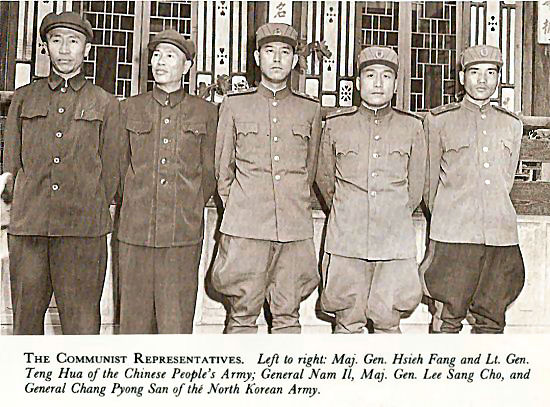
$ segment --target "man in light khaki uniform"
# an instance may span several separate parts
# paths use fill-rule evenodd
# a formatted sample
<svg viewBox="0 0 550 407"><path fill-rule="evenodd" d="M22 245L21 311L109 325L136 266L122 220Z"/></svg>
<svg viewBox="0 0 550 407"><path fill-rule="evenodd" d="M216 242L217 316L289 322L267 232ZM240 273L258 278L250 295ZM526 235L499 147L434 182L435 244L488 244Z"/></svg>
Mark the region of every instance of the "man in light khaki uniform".
<svg viewBox="0 0 550 407"><path fill-rule="evenodd" d="M422 293L417 270L415 232L411 215L421 201L426 160L426 148L421 120L416 116L391 107L391 101L397 86L398 56L392 49L383 47L368 47L358 55L357 87L360 91L362 101L359 107L342 108L328 115L323 133L316 181L327 206L331 208L328 222L323 265L323 289L321 299L323 310L334 313L336 317L335 333L362 333L368 318L373 321L375 332L399 333L400 317L412 312L420 302Z"/></svg>
<svg viewBox="0 0 550 407"><path fill-rule="evenodd" d="M432 110L426 118L424 124L428 140L429 160L424 198L431 213L430 241L433 251L433 259L424 276L427 289L432 298L443 303L440 326L434 326L434 330L444 333L458 333L462 327L462 321L469 311L475 319L472 333L502 333L505 326L505 309L520 293L524 283L524 266L518 243L516 214L509 195L513 185L515 172L518 163L522 132L522 123L515 115L502 108L490 105L490 99L498 85L502 56L499 49L491 46L482 45L467 48L462 55L460 78L467 94L462 102L448 104Z"/></svg>
<svg viewBox="0 0 550 407"><path fill-rule="evenodd" d="M267 298L273 318L272 333L300 333L299 312L300 302L314 290L319 280L314 246L311 201L311 188L315 175L321 124L319 103L304 95L294 93L287 86L287 78L299 58L295 52L298 34L290 25L270 23L260 27L257 32L255 58L262 72L260 87L227 96L221 106L216 145L216 172L219 193L225 208L221 229L222 235L212 275L213 287L229 299L229 312L226 333L257 333L256 321Z"/></svg>

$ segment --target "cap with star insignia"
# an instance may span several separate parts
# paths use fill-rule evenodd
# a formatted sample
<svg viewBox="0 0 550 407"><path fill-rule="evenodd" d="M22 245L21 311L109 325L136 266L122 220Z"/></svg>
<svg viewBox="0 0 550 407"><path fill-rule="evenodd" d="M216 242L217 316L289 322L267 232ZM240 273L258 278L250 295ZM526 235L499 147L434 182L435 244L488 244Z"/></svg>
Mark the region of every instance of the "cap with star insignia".
<svg viewBox="0 0 550 407"><path fill-rule="evenodd" d="M502 67L503 61L502 54L499 48L493 46L487 45L476 45L468 48L464 50L461 56L461 61L462 69L465 70L470 66L474 64L483 63L491 63L495 64L499 67Z"/></svg>
<svg viewBox="0 0 550 407"><path fill-rule="evenodd" d="M391 68L397 73L399 66L399 62L397 53L391 48L387 47L370 46L362 50L359 54L357 58L357 64L359 72L364 68L370 65L379 64L385 65Z"/></svg>
<svg viewBox="0 0 550 407"><path fill-rule="evenodd" d="M64 12L57 14L52 12L46 15L43 19L39 30L42 41L46 43L47 39L46 33L55 28L66 28L71 29L85 35L88 42L91 42L93 38L93 31L91 23L88 20L84 19L78 14L74 12Z"/></svg>
<svg viewBox="0 0 550 407"><path fill-rule="evenodd" d="M288 44L295 49L298 42L298 33L292 26L282 23L266 23L258 28L256 32L256 46L258 50L263 45L270 42L283 42Z"/></svg>

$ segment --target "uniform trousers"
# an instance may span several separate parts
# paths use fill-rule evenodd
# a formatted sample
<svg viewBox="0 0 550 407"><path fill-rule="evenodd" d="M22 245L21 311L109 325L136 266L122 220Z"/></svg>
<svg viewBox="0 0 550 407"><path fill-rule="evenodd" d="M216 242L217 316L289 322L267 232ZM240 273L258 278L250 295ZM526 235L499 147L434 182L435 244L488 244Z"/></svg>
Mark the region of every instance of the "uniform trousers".
<svg viewBox="0 0 550 407"><path fill-rule="evenodd" d="M321 305L324 311L334 313L336 322L333 333L362 333L368 319L372 320L375 333L400 333L400 319L411 314L420 302L422 297L422 291L415 258L380 261L371 261L364 259L345 257L326 253L323 262L323 288L321 296Z"/></svg>
<svg viewBox="0 0 550 407"><path fill-rule="evenodd" d="M188 246L161 248L139 246L120 242L119 255L120 290L120 334L192 334L198 284L198 269L202 244L197 244Z"/></svg>
<svg viewBox="0 0 550 407"><path fill-rule="evenodd" d="M10 274L13 311L13 326L14 334L44 334L44 318L53 293L55 297L63 334L98 334L100 330L100 302L105 276L107 260L107 247L106 236L96 237L49 237L9 235L8 240L10 263Z"/></svg>
<svg viewBox="0 0 550 407"><path fill-rule="evenodd" d="M443 303L440 317L441 321L440 333L458 333L462 328L462 322L469 310L473 318L473 324L472 333L502 333L505 326L505 310L519 295L524 285L525 273L523 259L518 245L508 246L489 246L481 244L432 242L429 243L434 245L434 257L424 276L425 281L430 297Z"/></svg>
<svg viewBox="0 0 550 407"><path fill-rule="evenodd" d="M319 277L313 240L309 239L291 242L279 242L238 237L222 234L219 247L212 274L212 283L214 288L227 297L229 304L228 316L225 333L257 333L256 321L262 309L265 299L268 302L272 316L272 333L300 333L299 310L301 301L311 294L318 285Z"/></svg>

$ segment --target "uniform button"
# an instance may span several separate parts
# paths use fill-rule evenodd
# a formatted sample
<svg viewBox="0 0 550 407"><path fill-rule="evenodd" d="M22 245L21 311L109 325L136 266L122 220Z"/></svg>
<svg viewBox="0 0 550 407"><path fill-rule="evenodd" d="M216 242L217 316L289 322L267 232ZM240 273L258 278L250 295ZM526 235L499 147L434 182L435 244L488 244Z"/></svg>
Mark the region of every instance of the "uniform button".
<svg viewBox="0 0 550 407"><path fill-rule="evenodd" d="M278 119L277 118L273 118L273 123L277 123Z"/></svg>
<svg viewBox="0 0 550 407"><path fill-rule="evenodd" d="M272 104L272 105L276 107L278 104L278 102L277 101L273 101Z"/></svg>
<svg viewBox="0 0 550 407"><path fill-rule="evenodd" d="M67 89L66 87L63 87L59 90L63 93L66 93Z"/></svg>
<svg viewBox="0 0 550 407"><path fill-rule="evenodd" d="M58 138L62 138L63 137L63 133L62 132L58 132L54 135Z"/></svg>
<svg viewBox="0 0 550 407"><path fill-rule="evenodd" d="M486 185L490 185L491 181L488 179L487 179L484 181Z"/></svg>
<svg viewBox="0 0 550 407"><path fill-rule="evenodd" d="M164 121L165 124L169 124L170 123L170 119L169 118L165 118Z"/></svg>
<svg viewBox="0 0 550 407"><path fill-rule="evenodd" d="M374 153L372 154L373 158L378 158L379 156L379 154L378 153Z"/></svg>
<svg viewBox="0 0 550 407"><path fill-rule="evenodd" d="M164 185L167 183L166 179L162 178L160 181L161 184Z"/></svg>
<svg viewBox="0 0 550 407"><path fill-rule="evenodd" d="M489 151L488 147L485 146L482 148L483 152L488 152Z"/></svg>
<svg viewBox="0 0 550 407"><path fill-rule="evenodd" d="M276 136L274 136L273 139L274 142L278 142L279 138Z"/></svg>
<svg viewBox="0 0 550 407"><path fill-rule="evenodd" d="M485 119L486 117L485 113L484 115L483 113L481 116L481 119Z"/></svg>
<svg viewBox="0 0 550 407"><path fill-rule="evenodd" d="M65 109L62 107L61 106L58 110L58 111L60 114L64 113Z"/></svg>
<svg viewBox="0 0 550 407"><path fill-rule="evenodd" d="M281 176L279 175L275 175L274 179L275 177L275 180L279 181L281 178Z"/></svg>
<svg viewBox="0 0 550 407"><path fill-rule="evenodd" d="M169 140L170 139L164 138L163 140L163 144L168 144Z"/></svg>
<svg viewBox="0 0 550 407"><path fill-rule="evenodd" d="M54 157L53 159L53 163L57 164L60 163L60 158L58 157Z"/></svg>
<svg viewBox="0 0 550 407"><path fill-rule="evenodd" d="M490 166L488 162L486 162L483 164L484 168L489 168Z"/></svg>
<svg viewBox="0 0 550 407"><path fill-rule="evenodd" d="M375 191L371 191L370 194L373 198L374 197L376 196L376 192Z"/></svg>
<svg viewBox="0 0 550 407"><path fill-rule="evenodd" d="M274 158L275 161L279 161L280 157L277 155L275 155Z"/></svg>
<svg viewBox="0 0 550 407"><path fill-rule="evenodd" d="M167 160L166 158L163 158L160 160L161 164L166 164Z"/></svg>
<svg viewBox="0 0 550 407"><path fill-rule="evenodd" d="M169 104L169 100L166 100L164 104L167 105Z"/></svg>
<svg viewBox="0 0 550 407"><path fill-rule="evenodd" d="M53 191L57 191L59 189L59 185L57 184L53 184L51 187Z"/></svg>
<svg viewBox="0 0 550 407"><path fill-rule="evenodd" d="M377 119L374 121L376 125L377 125L381 122Z"/></svg>
<svg viewBox="0 0 550 407"><path fill-rule="evenodd" d="M487 131L485 130L483 130L482 133L483 135L487 135Z"/></svg>
<svg viewBox="0 0 550 407"><path fill-rule="evenodd" d="M378 139L379 141L381 137L379 135L375 135L377 136L374 136L374 140L378 141Z"/></svg>
<svg viewBox="0 0 550 407"><path fill-rule="evenodd" d="M372 175L372 177L377 177L378 175L378 173L374 172L370 175Z"/></svg>

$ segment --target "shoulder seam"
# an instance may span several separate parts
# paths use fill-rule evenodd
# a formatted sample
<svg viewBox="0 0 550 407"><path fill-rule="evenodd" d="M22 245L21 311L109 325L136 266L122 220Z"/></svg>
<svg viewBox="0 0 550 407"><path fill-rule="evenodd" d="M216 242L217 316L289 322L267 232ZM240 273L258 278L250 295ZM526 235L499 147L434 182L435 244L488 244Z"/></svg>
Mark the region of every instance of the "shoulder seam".
<svg viewBox="0 0 550 407"><path fill-rule="evenodd" d="M440 106L430 110L430 114L437 115L460 108L460 104L455 102Z"/></svg>
<svg viewBox="0 0 550 407"><path fill-rule="evenodd" d="M498 105L494 105L494 108L513 117L518 120L521 121L521 119L514 113L508 110L503 107Z"/></svg>
<svg viewBox="0 0 550 407"><path fill-rule="evenodd" d="M332 111L326 114L326 119L328 119L350 114L354 113L358 110L358 106L352 106L348 107L340 108L334 111Z"/></svg>

